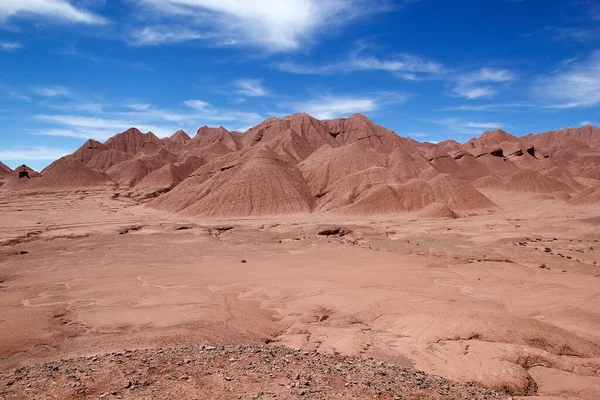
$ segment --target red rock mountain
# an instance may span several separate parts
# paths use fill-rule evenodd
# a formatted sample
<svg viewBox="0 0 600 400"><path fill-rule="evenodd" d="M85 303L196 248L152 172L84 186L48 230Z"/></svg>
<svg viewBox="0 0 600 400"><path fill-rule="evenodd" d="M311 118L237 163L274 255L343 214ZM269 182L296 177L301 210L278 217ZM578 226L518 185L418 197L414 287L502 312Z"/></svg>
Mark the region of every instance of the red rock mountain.
<svg viewBox="0 0 600 400"><path fill-rule="evenodd" d="M281 118L270 118L243 133L230 132L224 128L201 127L192 138L182 131L160 140L156 135L131 128L102 143L90 139L73 154L50 165L34 185L29 180L3 185L2 190L40 189L65 190L76 187L104 187L116 185L134 199L148 202L148 206L168 211L210 217L232 217L256 215L325 212L351 214L377 214L418 211L422 217L455 218L474 210L494 209L495 205L484 194L496 190L530 193L576 204L589 204L597 201L600 184L600 129L587 126L518 137L502 130L486 132L464 144L449 139L438 144L424 143L402 137L359 114L340 119L318 120L307 114L297 114Z"/></svg>
<svg viewBox="0 0 600 400"><path fill-rule="evenodd" d="M29 189L42 191L51 190L64 190L81 188L102 187L109 187L114 186L114 182L111 181L105 173L92 169L73 157L64 157L49 165L47 168L42 171L42 176L30 185Z"/></svg>
<svg viewBox="0 0 600 400"><path fill-rule="evenodd" d="M4 177L10 175L13 170L4 164L5 163L0 162L0 177Z"/></svg>
<svg viewBox="0 0 600 400"><path fill-rule="evenodd" d="M12 171L13 170L1 162L0 163L0 187L4 185L6 182L6 180L10 178Z"/></svg>
<svg viewBox="0 0 600 400"><path fill-rule="evenodd" d="M12 191L17 191L22 190L27 188L42 175L25 165L22 165L18 167L7 176L4 184L0 188L1 190Z"/></svg>

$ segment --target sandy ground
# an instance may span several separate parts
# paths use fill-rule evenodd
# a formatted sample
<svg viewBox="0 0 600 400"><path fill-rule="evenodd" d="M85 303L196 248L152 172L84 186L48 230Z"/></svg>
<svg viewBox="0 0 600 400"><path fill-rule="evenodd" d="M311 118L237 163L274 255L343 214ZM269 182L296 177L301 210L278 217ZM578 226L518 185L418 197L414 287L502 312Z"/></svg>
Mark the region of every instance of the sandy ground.
<svg viewBox="0 0 600 400"><path fill-rule="evenodd" d="M600 399L600 212L596 206L569 207L558 201L536 201L525 195L485 192L501 208L497 211L454 220L426 220L412 214L363 218L331 215L308 215L216 221L169 215L104 192L28 196L2 194L0 204L0 371L60 360L136 349L171 348L200 345L244 345L266 343L337 356L367 357L459 381L477 383L518 397ZM317 233L329 229L330 236Z"/></svg>

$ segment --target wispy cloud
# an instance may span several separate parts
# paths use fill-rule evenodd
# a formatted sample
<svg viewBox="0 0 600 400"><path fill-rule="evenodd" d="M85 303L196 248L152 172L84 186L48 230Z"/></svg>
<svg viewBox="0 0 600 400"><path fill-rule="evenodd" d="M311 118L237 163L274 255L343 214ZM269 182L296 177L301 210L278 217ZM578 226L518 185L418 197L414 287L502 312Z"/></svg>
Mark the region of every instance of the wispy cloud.
<svg viewBox="0 0 600 400"><path fill-rule="evenodd" d="M227 0L141 0L131 3L140 7L154 19L163 22L160 31L166 32L170 42L175 41L210 39L216 45L248 45L261 47L270 51L278 52L295 50L312 41L317 34L343 24L351 20L389 8L387 0L376 5L364 0L291 0L283 2L278 0L259 0L253 1ZM138 44L158 44L168 42L153 34L154 28L143 28L144 35L131 38Z"/></svg>
<svg viewBox="0 0 600 400"><path fill-rule="evenodd" d="M42 160L44 161L57 159L71 153L71 150L42 146L34 146L36 147L25 148L21 147L17 148L0 149L0 159L7 161L17 161L22 162L26 160Z"/></svg>
<svg viewBox="0 0 600 400"><path fill-rule="evenodd" d="M0 41L0 50L6 51L9 52L17 50L21 48L22 48L22 44L20 42L16 42Z"/></svg>
<svg viewBox="0 0 600 400"><path fill-rule="evenodd" d="M48 101L41 101L40 105L54 110L67 111L71 112L75 111L82 112L92 113L96 114L101 112L105 109L105 105L101 103L87 102L75 102L71 101L64 103L55 103Z"/></svg>
<svg viewBox="0 0 600 400"><path fill-rule="evenodd" d="M438 120L431 120L430 122L444 127L448 132L469 135L479 135L485 131L503 128L506 128L505 124L499 122L477 121L472 121L454 117Z"/></svg>
<svg viewBox="0 0 600 400"><path fill-rule="evenodd" d="M564 109L584 107L594 107L600 105L600 51L595 51L586 59L571 63L564 67L547 76L540 77L534 84L533 89L533 95L541 99L547 100L546 107L556 109Z"/></svg>
<svg viewBox="0 0 600 400"><path fill-rule="evenodd" d="M218 107L212 105L204 101L198 100L186 100L183 105L195 111L191 114L185 114L187 118L196 121L213 121L226 123L231 127L234 123L240 126L245 126L249 124L254 124L259 122L265 117L260 114L255 112L249 112Z"/></svg>
<svg viewBox="0 0 600 400"><path fill-rule="evenodd" d="M233 84L237 89L237 93L244 96L255 97L261 97L267 95L268 93L267 89L263 85L262 80L254 79L239 79L233 82Z"/></svg>
<svg viewBox="0 0 600 400"><path fill-rule="evenodd" d="M187 100L183 102L185 106L199 111L206 112L210 106L210 104L204 101L198 100Z"/></svg>
<svg viewBox="0 0 600 400"><path fill-rule="evenodd" d="M148 65L141 62L131 62L125 61L121 59L108 57L102 57L84 52L83 52L72 46L71 46L58 50L57 54L73 57L93 62L106 63L118 65L123 66L137 70L146 71L154 71L154 69Z"/></svg>
<svg viewBox="0 0 600 400"><path fill-rule="evenodd" d="M127 127L127 121L111 120L111 119L91 117L72 115L54 115L43 114L34 116L37 119L43 121L60 125L64 125L73 127L88 128L94 128L103 127L107 129L116 130L123 129L123 127Z"/></svg>
<svg viewBox="0 0 600 400"><path fill-rule="evenodd" d="M45 123L44 127L33 130L26 131L26 133L36 135L66 137L84 139L93 139L103 141L124 130L134 125L142 131L151 131L160 136L168 136L177 130L175 126L171 126L167 123L163 123L152 121L142 121L131 118L120 118L115 115L104 118L79 115L65 114L44 114L33 117L39 121Z"/></svg>
<svg viewBox="0 0 600 400"><path fill-rule="evenodd" d="M90 24L91 25L104 24L108 21L103 17L73 5L68 0L2 0L0 3L0 23L14 17L42 17L60 22Z"/></svg>
<svg viewBox="0 0 600 400"><path fill-rule="evenodd" d="M509 82L515 79L515 75L510 71L503 69L483 68L477 71L460 75L455 78L456 84L453 89L453 93L458 96L468 99L475 99L492 97L498 93L498 89L497 84Z"/></svg>
<svg viewBox="0 0 600 400"><path fill-rule="evenodd" d="M474 105L470 104L455 106L451 106L445 107L440 110L444 111L493 111L497 112L504 111L525 111L534 108L539 107L533 104L521 102L512 102L508 103L502 103L490 104Z"/></svg>
<svg viewBox="0 0 600 400"><path fill-rule="evenodd" d="M553 32L553 38L559 40L566 39L580 42L584 42L593 40L597 40L600 36L600 29L597 27L552 27L551 29Z"/></svg>
<svg viewBox="0 0 600 400"><path fill-rule="evenodd" d="M329 119L346 116L356 113L364 113L374 111L379 109L385 105L392 103L400 103L406 100L406 96L396 93L381 93L368 96L352 96L330 95L322 96L312 99L284 104L282 106L289 108L294 112L304 112L309 114L318 119Z"/></svg>
<svg viewBox="0 0 600 400"><path fill-rule="evenodd" d="M67 96L72 93L66 88L62 86L47 86L45 87L37 87L32 89L35 93L41 96L46 97L52 98L62 96Z"/></svg>
<svg viewBox="0 0 600 400"><path fill-rule="evenodd" d="M8 91L9 96L10 96L18 100L26 102L31 102L31 98L30 97L14 91Z"/></svg>
<svg viewBox="0 0 600 400"><path fill-rule="evenodd" d="M344 73L360 71L382 71L394 73L399 77L408 80L417 80L442 74L445 70L441 64L433 61L429 61L415 55L407 54L401 54L391 58L380 58L370 55L366 55L362 53L363 47L353 52L349 58L345 60L328 64L316 65L307 65L290 62L282 62L274 66L281 71L298 74L313 75L329 75L337 73Z"/></svg>
<svg viewBox="0 0 600 400"><path fill-rule="evenodd" d="M124 105L124 107L137 111L144 111L150 109L152 106L152 104L146 103L128 103Z"/></svg>
<svg viewBox="0 0 600 400"><path fill-rule="evenodd" d="M205 33L201 33L190 29L177 26L150 26L134 30L130 33L131 43L137 45L144 45L148 46L153 45L159 45L189 41L194 40L200 40L209 39L212 35Z"/></svg>
<svg viewBox="0 0 600 400"><path fill-rule="evenodd" d="M29 134L49 136L57 136L87 139L105 140L117 133L134 126L143 131L152 131L160 137L170 136L175 131L181 129L194 129L201 124L210 123L223 125L230 129L238 129L244 126L253 125L264 119L263 115L257 113L217 107L206 102L198 100L189 100L184 102L182 110L172 110L157 107L151 104L141 103L128 104L118 108L111 108L101 104L97 105L103 110L101 115L94 115L95 109L91 107L80 114L73 113L74 109L70 113L62 114L35 114L34 119L43 124L42 128L25 131Z"/></svg>
<svg viewBox="0 0 600 400"><path fill-rule="evenodd" d="M346 116L355 113L360 113L372 111L378 109L377 99L373 98L351 97L324 97L318 99L305 102L299 102L294 104L295 110L299 112L305 112L319 119L329 119Z"/></svg>
<svg viewBox="0 0 600 400"><path fill-rule="evenodd" d="M473 72L466 72L460 73L436 61L425 59L419 56L411 54L400 54L386 58L381 58L367 53L370 47L360 41L355 47L347 59L326 64L305 64L294 62L281 62L274 65L276 69L284 72L307 75L329 75L362 71L379 71L388 72L401 79L410 81L431 80L442 80L453 86L451 95L471 99L489 98L494 96L498 93L502 86L514 80L517 76L512 72L506 69L482 68Z"/></svg>

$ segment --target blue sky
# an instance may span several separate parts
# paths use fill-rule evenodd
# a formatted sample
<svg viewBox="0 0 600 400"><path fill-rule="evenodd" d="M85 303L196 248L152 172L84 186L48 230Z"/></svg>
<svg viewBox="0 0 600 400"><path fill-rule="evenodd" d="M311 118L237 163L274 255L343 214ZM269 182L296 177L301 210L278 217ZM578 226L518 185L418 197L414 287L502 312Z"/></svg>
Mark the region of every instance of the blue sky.
<svg viewBox="0 0 600 400"><path fill-rule="evenodd" d="M501 128L518 135L590 123L600 126L600 2L596 0L399 0L393 1L329 0L1 0L0 13L0 160L13 167L24 162L39 169L58 157L77 149L88 137L102 141L132 125L164 137L182 128L192 135L204 124L242 131L268 117L305 111L318 118L343 117L358 111L401 135L424 141L438 141L448 138L465 141L490 129Z"/></svg>

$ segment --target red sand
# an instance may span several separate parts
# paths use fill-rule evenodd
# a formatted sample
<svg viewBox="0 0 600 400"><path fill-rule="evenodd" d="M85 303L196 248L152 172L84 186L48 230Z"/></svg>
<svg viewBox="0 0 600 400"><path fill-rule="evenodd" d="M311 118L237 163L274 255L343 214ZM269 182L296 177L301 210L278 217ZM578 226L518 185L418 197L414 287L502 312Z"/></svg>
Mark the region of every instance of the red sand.
<svg viewBox="0 0 600 400"><path fill-rule="evenodd" d="M163 140L132 128L102 143L88 141L76 152L48 166L41 175L23 166L12 172L0 167L6 182L0 189L0 398L39 398L41 393L64 398L150 397L243 397L252 390L256 398L431 398L516 398L597 400L600 396L600 242L600 155L596 128L570 129L518 138L503 131L487 132L463 145L447 140L436 145L403 138L357 114L345 119L321 121L302 113L281 119L271 118L242 134L219 128L201 127L193 139L181 131ZM464 382L475 382L504 394L465 391L467 386L386 366L383 361ZM200 348L199 344L246 346L238 349ZM126 349L151 349L140 353L122 353ZM305 378L305 370L320 371Z"/></svg>

